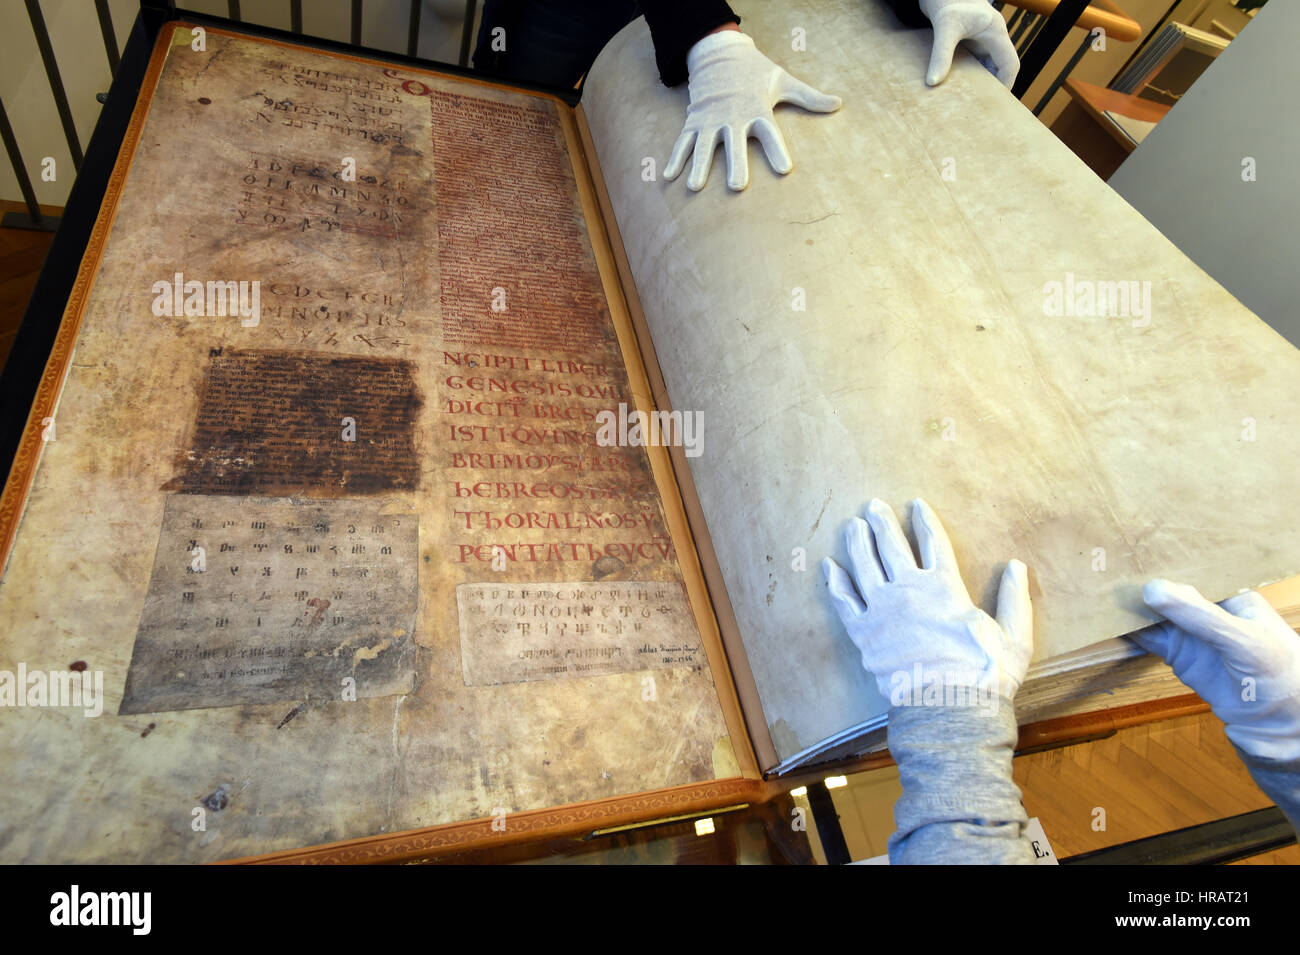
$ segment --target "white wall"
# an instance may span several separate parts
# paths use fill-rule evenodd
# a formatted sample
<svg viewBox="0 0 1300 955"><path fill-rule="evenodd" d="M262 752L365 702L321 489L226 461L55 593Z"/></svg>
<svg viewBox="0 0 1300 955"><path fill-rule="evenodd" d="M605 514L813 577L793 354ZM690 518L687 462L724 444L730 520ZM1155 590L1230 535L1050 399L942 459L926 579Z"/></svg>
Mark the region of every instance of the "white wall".
<svg viewBox="0 0 1300 955"><path fill-rule="evenodd" d="M1296 66L1300 51L1300 5L1292 0L1272 0L1224 51L1110 179L1108 183L1194 261L1261 318L1300 347L1300 188L1297 184L1300 156L1300 67ZM1242 163L1247 156L1257 161L1257 182L1243 182Z"/></svg>

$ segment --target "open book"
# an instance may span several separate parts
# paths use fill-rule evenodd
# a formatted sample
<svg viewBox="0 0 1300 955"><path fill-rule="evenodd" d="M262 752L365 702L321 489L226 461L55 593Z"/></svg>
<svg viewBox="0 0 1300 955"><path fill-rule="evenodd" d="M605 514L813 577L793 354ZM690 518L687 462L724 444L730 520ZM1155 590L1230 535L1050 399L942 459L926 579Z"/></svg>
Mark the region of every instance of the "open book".
<svg viewBox="0 0 1300 955"><path fill-rule="evenodd" d="M886 708L829 606L815 564L827 553L846 563L838 532L872 495L901 507L911 497L925 496L947 525L975 602L993 612L999 569L1012 556L1028 563L1035 609L1036 663L1016 702L1022 722L1089 687L1173 693L1167 669L1147 658L1119 665L1141 651L1118 637L1151 623L1140 589L1153 575L1193 583L1214 600L1300 571L1300 505L1294 482L1300 447L1292 419L1300 404L1300 354L1205 275L970 62L939 89L922 83L928 37L900 31L877 3L812 4L797 16L761 5L745 26L790 71L847 103L831 117L780 111L797 166L787 180L762 172L740 196L715 187L697 195L641 181L636 171L679 126L681 93L641 83L634 65L647 55L646 36L629 27L603 52L588 79L582 107L662 378L659 402L702 412L712 445L688 465L719 568L713 592L726 591L780 769L826 752L854 752L853 738L882 724ZM787 53L794 26L806 29L807 52ZM1295 609L1294 584L1275 592L1276 603Z"/></svg>
<svg viewBox="0 0 1300 955"><path fill-rule="evenodd" d="M841 553L838 529L871 498L927 497L947 525L972 596L990 611L1000 564L1014 555L1030 565L1038 670L1019 698L1025 720L1101 691L1129 700L1186 692L1162 667L1116 638L1146 624L1140 584L1154 574L1190 582L1215 598L1300 571L1292 417L1300 401L1300 355L1174 249L969 60L938 91L924 87L925 43L872 3L816 3L793 22L766 4L745 25L776 61L847 103L831 117L780 111L798 168L782 180L755 162L749 190L731 195L718 177L698 196L656 174L681 125L686 93L658 86L645 25L635 22L603 51L576 110L554 97L179 23L164 28L1 504L3 670L102 677L99 715L47 698L6 710L0 858L55 861L228 859L333 843L321 858L388 858L687 812L762 798L762 777L878 747L887 709L831 610L817 562ZM674 441L647 442L636 426L675 412ZM808 53L783 53L792 28L805 30Z"/></svg>

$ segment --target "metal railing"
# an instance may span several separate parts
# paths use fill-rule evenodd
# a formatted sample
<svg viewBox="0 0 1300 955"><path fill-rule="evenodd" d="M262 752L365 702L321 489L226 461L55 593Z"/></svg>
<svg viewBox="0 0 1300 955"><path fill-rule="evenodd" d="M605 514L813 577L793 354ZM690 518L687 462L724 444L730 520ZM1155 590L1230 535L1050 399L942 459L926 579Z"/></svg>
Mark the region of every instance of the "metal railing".
<svg viewBox="0 0 1300 955"><path fill-rule="evenodd" d="M1033 108L1034 115L1040 115L1094 41L1094 30L1110 30L1115 39L1123 41L1138 39L1141 32L1140 25L1112 3L1101 0L1036 0L1033 6L1052 8L1046 12L1032 9L1024 0L1012 0L1017 8L1007 22L1008 33L1021 59L1021 67L1012 93L1019 98L1024 97L1073 28L1081 26L1085 31L1082 41ZM994 6L1000 9L1005 5L999 0L995 0Z"/></svg>
<svg viewBox="0 0 1300 955"><path fill-rule="evenodd" d="M1111 3L1100 0L1093 6L1089 0L1012 0L1017 9L1008 21L1008 31L1022 61L1013 94L1022 98L1072 29L1101 17L1136 30L1138 25ZM75 171L79 172L84 158L73 116L39 0L24 0L31 26ZM58 220L42 213L15 134L3 104L0 99L0 133L28 213L7 213L0 226L53 231ZM116 76L121 58L107 0L95 0L95 8L111 76ZM1039 115L1086 52L1093 37L1089 30L1075 52L1033 109ZM457 64L464 69L468 64L478 0L466 0ZM416 57L420 31L422 0L410 0L405 56ZM350 0L350 44L361 48L365 0ZM290 32L303 36L303 0L289 0ZM175 0L141 0L141 6L174 15L178 12ZM227 0L228 17L231 22L244 23L240 0ZM1002 10L1003 0L995 0L994 6Z"/></svg>

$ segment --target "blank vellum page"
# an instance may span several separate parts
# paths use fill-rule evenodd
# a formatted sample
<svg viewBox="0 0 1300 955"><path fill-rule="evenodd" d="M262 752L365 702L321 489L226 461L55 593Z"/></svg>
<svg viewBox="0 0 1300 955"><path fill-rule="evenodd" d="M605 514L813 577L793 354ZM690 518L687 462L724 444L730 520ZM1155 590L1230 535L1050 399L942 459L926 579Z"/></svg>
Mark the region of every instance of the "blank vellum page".
<svg viewBox="0 0 1300 955"><path fill-rule="evenodd" d="M1300 354L1237 302L1092 173L969 55L960 52L948 81L934 89L924 84L932 32L907 30L878 1L832 0L799 5L753 4L738 10L760 50L804 81L845 101L832 116L782 106L776 113L796 163L788 178L773 174L756 142L750 145L751 185L729 193L720 156L703 193L691 194L683 181L644 180L644 158L653 157L660 172L682 125L689 92L658 83L648 31L638 20L606 47L585 84L584 109L673 407L700 413L705 441L691 469L776 749L783 762L827 737L879 716L885 709L830 605L817 563L828 554L844 561L840 529L874 495L893 503L905 523L908 499L924 496L946 523L973 599L991 613L1004 561L1017 556L1030 566L1038 661L1147 625L1140 586L1154 575L1189 582L1214 599L1300 571L1297 411L1300 406ZM806 34L806 51L791 50L796 27ZM806 551L806 570L793 569L798 547Z"/></svg>

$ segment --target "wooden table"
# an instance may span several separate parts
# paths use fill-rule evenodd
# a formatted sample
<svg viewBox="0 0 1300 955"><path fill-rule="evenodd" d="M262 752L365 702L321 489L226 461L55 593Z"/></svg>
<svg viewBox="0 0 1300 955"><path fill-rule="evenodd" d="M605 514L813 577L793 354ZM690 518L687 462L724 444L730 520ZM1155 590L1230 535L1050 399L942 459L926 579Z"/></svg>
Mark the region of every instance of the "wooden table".
<svg viewBox="0 0 1300 955"><path fill-rule="evenodd" d="M1136 146L1105 113L1109 111L1137 120L1156 123L1170 110L1169 106L1128 94L1122 93L1076 79L1068 79L1063 86L1072 100L1050 129L1104 180L1108 179Z"/></svg>

